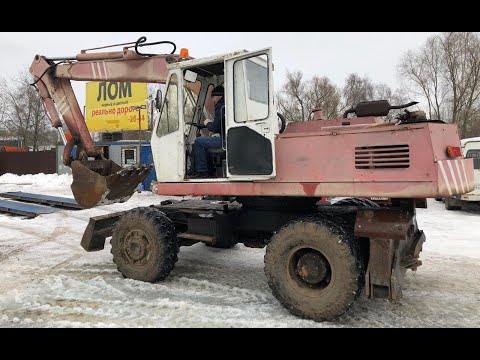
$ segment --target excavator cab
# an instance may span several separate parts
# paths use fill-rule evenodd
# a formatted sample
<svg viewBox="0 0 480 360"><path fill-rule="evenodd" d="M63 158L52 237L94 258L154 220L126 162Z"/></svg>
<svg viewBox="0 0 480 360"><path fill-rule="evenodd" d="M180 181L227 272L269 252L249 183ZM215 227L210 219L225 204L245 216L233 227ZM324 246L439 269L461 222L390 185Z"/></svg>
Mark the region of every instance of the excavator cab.
<svg viewBox="0 0 480 360"><path fill-rule="evenodd" d="M273 101L273 67L271 59L271 48L248 52L236 52L208 58L183 61L170 64L168 80L159 116L154 128L151 141L154 159L157 170L157 178L159 183L235 181L267 180L276 177L275 161L274 138L279 132L278 116ZM213 88L221 84L225 89L225 117L222 142L222 147L208 150L209 163L211 164L210 179L189 179L187 173L189 169L194 168L193 145L197 136L213 136L202 126L205 119L213 118L214 108L210 94Z"/></svg>

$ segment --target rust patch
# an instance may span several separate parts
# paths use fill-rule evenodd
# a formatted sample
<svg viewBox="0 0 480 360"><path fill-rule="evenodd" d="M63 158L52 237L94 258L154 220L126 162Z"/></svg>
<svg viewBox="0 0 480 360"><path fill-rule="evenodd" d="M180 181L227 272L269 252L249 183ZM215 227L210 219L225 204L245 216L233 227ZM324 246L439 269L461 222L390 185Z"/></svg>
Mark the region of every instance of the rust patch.
<svg viewBox="0 0 480 360"><path fill-rule="evenodd" d="M319 183L301 183L304 193L308 196L314 196Z"/></svg>
<svg viewBox="0 0 480 360"><path fill-rule="evenodd" d="M364 237L378 239L407 240L410 228L415 217L405 212L391 209L376 209L374 210L361 210L357 212L356 218L354 235L358 237Z"/></svg>

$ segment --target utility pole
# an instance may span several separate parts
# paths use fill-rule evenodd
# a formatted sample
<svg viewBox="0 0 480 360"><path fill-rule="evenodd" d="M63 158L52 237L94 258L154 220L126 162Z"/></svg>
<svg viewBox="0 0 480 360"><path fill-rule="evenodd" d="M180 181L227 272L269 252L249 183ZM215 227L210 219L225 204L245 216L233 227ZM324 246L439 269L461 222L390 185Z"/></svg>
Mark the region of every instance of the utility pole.
<svg viewBox="0 0 480 360"><path fill-rule="evenodd" d="M147 107L147 105L139 105L141 106L136 105L138 106L133 106L133 110L138 110L138 141L141 146L142 142L142 132L141 134L142 128L142 110L145 110Z"/></svg>
<svg viewBox="0 0 480 360"><path fill-rule="evenodd" d="M140 106L133 106L133 110L138 110L138 116L139 134L138 132L139 138L139 145L138 162L140 166L141 164L141 110L147 108L147 107L145 104Z"/></svg>

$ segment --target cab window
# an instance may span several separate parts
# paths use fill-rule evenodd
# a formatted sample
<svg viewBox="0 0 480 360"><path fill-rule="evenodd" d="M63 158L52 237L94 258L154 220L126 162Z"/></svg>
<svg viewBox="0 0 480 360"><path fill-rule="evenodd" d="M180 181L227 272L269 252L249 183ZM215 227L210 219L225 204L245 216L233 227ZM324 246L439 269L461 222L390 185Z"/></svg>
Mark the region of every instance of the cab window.
<svg viewBox="0 0 480 360"><path fill-rule="evenodd" d="M164 102L162 108L158 126L157 131L157 136L163 136L170 133L177 131L179 128L178 98L178 82L176 74L172 74L166 94Z"/></svg>

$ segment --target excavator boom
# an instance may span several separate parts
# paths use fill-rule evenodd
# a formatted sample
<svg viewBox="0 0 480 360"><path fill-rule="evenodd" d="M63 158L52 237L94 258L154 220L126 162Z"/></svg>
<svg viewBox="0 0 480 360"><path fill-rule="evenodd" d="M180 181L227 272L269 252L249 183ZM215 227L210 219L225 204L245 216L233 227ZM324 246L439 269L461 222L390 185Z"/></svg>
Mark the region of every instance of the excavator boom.
<svg viewBox="0 0 480 360"><path fill-rule="evenodd" d="M74 197L81 206L88 208L100 205L126 201L130 198L139 184L145 179L152 167L148 166L131 167L125 169L112 161L104 158L100 152L96 149L72 87L70 80L87 81L100 81L121 82L128 81L144 83L165 83L168 75L167 63L178 61L178 56L173 54L161 55L139 54L137 47L152 44L145 44L145 38L141 38L135 43L135 52L126 48L121 51L88 53L84 50L73 58L50 58L40 55L36 55L30 69L36 87L43 102L44 107L53 127L57 129L63 134L62 119L72 136L66 143L63 155L63 164L72 168L73 182L71 186ZM76 156L72 158L71 153L74 146L78 146Z"/></svg>

